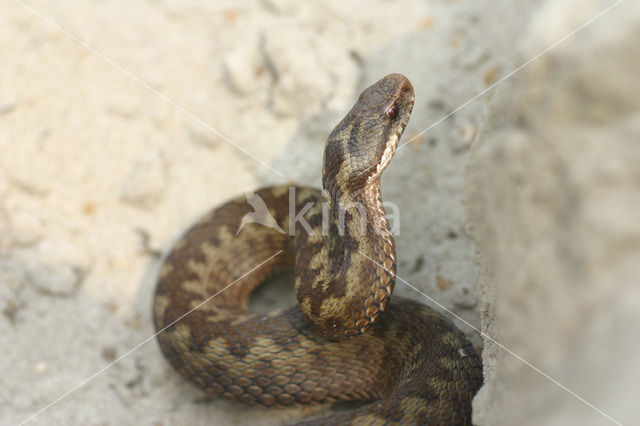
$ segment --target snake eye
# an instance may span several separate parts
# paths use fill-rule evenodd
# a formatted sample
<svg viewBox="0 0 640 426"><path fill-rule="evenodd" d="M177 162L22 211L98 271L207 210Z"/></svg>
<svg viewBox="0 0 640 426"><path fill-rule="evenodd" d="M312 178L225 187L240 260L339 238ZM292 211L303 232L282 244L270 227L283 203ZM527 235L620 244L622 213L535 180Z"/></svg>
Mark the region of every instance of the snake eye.
<svg viewBox="0 0 640 426"><path fill-rule="evenodd" d="M395 119L397 117L398 113L398 108L397 104L394 103L386 112L387 116L391 119Z"/></svg>

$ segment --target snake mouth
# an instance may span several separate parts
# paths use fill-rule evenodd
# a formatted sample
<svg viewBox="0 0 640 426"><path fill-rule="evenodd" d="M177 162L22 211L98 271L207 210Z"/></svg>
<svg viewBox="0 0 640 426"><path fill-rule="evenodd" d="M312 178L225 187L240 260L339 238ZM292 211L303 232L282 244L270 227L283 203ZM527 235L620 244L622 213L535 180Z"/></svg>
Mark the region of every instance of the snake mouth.
<svg viewBox="0 0 640 426"><path fill-rule="evenodd" d="M376 166L375 172L371 175L370 179L375 179L379 177L390 162L397 148L400 137L402 132L390 136L382 155L380 162Z"/></svg>
<svg viewBox="0 0 640 426"><path fill-rule="evenodd" d="M380 157L379 161L373 164L366 169L358 173L358 177L371 170L374 170L368 178L367 181L378 179L389 164L395 153L402 135L410 118L415 99L413 91L410 87L406 90L411 94L400 100L405 104L402 107L402 115L394 127L393 131L391 133L387 138L386 142L383 144L384 148Z"/></svg>

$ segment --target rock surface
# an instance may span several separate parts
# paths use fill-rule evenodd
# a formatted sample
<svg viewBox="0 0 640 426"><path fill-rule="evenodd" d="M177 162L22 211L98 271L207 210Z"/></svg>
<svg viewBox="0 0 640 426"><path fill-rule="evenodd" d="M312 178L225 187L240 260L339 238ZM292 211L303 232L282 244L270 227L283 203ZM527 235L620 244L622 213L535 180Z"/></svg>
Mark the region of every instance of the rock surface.
<svg viewBox="0 0 640 426"><path fill-rule="evenodd" d="M470 227L479 254L481 294L486 303L482 312L483 329L490 338L484 338L485 385L473 402L476 424L565 425L635 424L640 416L638 397L640 393L640 287L640 85L637 78L640 65L640 8L637 2L624 2L526 67L501 88L490 109L488 121L478 142L472 146L466 191ZM520 57L523 63L613 3L605 1L548 2L539 12L524 39Z"/></svg>
<svg viewBox="0 0 640 426"><path fill-rule="evenodd" d="M481 295L490 302L483 310L485 332L620 422L633 423L637 416L637 329L638 169L638 38L637 7L628 0L513 76L493 104L490 123L485 126L487 107L493 84L608 6L605 2L579 1L550 2L536 15L536 0L480 2L473 0L328 1L256 0L241 2L87 2L34 0L4 3L0 20L0 226L0 375L0 424L19 424L40 411L31 424L278 424L310 414L307 409L269 410L207 399L166 364L153 338L150 308L159 256L184 229L210 207L260 186L293 182L317 186L320 181L321 155L326 137L363 88L392 71L406 74L416 89L416 105L402 143L382 180L384 198L399 210L398 275L459 317L457 324L480 346L479 335L459 319L480 328L481 303L474 285L479 275L471 232L480 245ZM487 384L476 404L479 424L600 424L609 420L488 341L486 345ZM266 292L261 309L289 306L291 297ZM396 293L434 305L408 286L397 283ZM472 149L474 158L465 184L464 173ZM465 187L470 221L462 202Z"/></svg>

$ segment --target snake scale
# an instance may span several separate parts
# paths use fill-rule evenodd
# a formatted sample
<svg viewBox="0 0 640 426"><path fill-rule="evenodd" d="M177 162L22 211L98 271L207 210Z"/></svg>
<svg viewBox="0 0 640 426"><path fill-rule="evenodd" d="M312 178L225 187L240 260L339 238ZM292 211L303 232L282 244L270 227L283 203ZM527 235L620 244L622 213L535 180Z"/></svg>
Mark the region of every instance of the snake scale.
<svg viewBox="0 0 640 426"><path fill-rule="evenodd" d="M482 383L482 364L471 343L450 321L421 303L396 297L390 301L395 281L396 261L393 235L383 209L379 184L381 174L393 155L413 108L414 90L408 79L400 74L390 74L366 89L329 137L325 148L322 181L324 191L303 187L272 186L255 191L269 212L254 211L244 196L233 199L205 215L176 242L160 269L153 307L154 321L162 354L180 374L210 395L236 400L248 405L289 406L351 400L371 401L357 408L325 417L306 419L301 424L471 424L471 400ZM248 310L248 297L254 288L271 276L293 267L298 305L282 311L259 315ZM254 214L258 219L243 223L246 214Z"/></svg>

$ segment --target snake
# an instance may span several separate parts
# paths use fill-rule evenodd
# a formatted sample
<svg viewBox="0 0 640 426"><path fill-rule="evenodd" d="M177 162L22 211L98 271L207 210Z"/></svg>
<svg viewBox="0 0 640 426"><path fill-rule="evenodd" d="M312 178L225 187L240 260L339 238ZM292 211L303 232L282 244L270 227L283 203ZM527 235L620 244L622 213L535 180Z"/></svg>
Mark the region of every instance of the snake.
<svg viewBox="0 0 640 426"><path fill-rule="evenodd" d="M324 416L301 419L299 425L402 425L406 424L471 425L472 399L483 382L482 363L473 345L452 322L434 309L416 301L398 297L391 298L396 279L396 258L394 236L381 199L380 177L392 158L413 109L415 98L412 83L402 74L389 74L364 90L350 111L331 132L325 145L322 172L322 189L301 186L279 185L261 188L250 195L239 196L208 212L177 239L159 267L152 314L162 355L177 372L208 395L259 406L274 407L320 405L346 401L361 401L360 405ZM262 314L249 310L249 296L262 282L291 270L298 304L286 309Z"/></svg>

